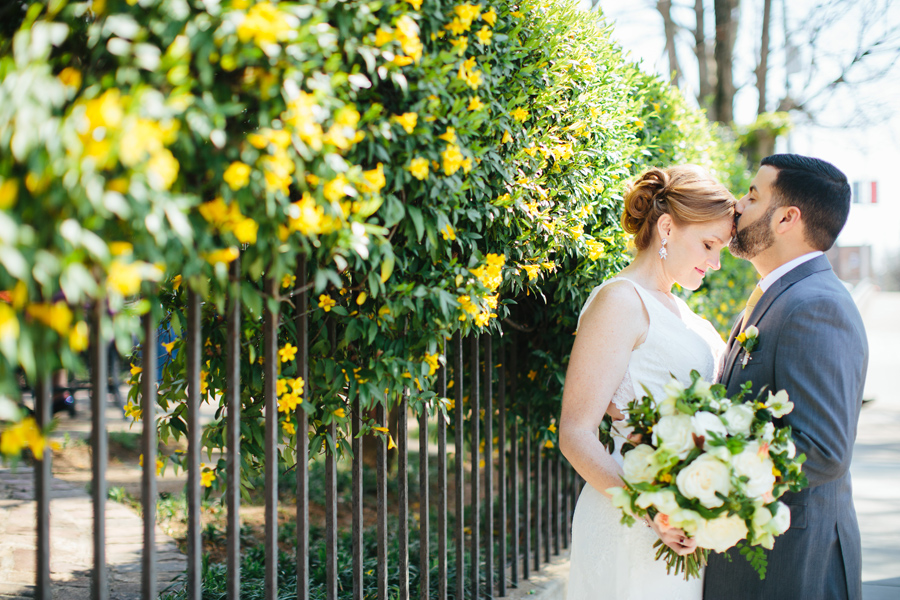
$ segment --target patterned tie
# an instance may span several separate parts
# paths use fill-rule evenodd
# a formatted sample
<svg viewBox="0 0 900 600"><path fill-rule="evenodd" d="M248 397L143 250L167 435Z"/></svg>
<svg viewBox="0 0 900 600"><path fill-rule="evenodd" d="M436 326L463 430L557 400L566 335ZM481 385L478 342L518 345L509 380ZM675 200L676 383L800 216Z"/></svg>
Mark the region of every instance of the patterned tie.
<svg viewBox="0 0 900 600"><path fill-rule="evenodd" d="M747 301L747 302L741 325L741 331L743 331L746 327L750 317L759 299L764 294L762 289L758 284L754 289Z"/></svg>

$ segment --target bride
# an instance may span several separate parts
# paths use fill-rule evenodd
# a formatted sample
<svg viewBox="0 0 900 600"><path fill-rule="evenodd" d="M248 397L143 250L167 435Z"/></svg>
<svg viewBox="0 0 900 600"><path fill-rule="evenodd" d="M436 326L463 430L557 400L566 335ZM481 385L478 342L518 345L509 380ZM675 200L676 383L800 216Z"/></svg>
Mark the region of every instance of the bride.
<svg viewBox="0 0 900 600"><path fill-rule="evenodd" d="M580 495L573 518L570 571L567 596L569 600L626 599L701 599L702 578L685 582L681 576L667 575L664 561L656 561L653 544L657 537L679 554L690 554L697 544L677 528L662 532L651 522L639 522L630 528L620 523L621 512L611 505L606 489L623 485L621 445L627 432L622 424L613 424L617 450L611 455L598 439L598 430L605 413L620 422L629 401L643 394L644 385L657 397L673 375L684 383L690 383L689 372L695 368L706 380L713 380L724 343L711 324L691 311L671 290L674 283L691 290L699 287L707 270L720 268L719 253L732 237L735 198L701 167L688 165L661 169L653 168L642 175L626 194L622 223L625 231L633 234L637 253L632 263L619 274L593 289L582 310L565 382L559 430L560 449L587 483Z"/></svg>

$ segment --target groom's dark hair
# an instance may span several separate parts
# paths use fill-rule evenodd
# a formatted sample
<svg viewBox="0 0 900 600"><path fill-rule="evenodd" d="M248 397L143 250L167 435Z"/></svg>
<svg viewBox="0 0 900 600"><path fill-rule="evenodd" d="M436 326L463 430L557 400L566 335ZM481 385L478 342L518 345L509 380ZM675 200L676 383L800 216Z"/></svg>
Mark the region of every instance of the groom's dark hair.
<svg viewBox="0 0 900 600"><path fill-rule="evenodd" d="M828 162L815 158L792 154L777 154L764 158L760 165L775 167L778 171L773 187L775 199L779 206L795 206L800 209L805 227L805 236L807 241L818 250L826 251L833 245L838 235L846 223L850 208L851 192L847 178L844 173Z"/></svg>

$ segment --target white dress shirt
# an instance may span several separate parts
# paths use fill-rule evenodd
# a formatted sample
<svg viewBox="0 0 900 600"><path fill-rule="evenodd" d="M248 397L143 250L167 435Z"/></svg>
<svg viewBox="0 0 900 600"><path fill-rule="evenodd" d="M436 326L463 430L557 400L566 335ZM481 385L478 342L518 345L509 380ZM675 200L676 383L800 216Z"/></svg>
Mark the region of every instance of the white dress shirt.
<svg viewBox="0 0 900 600"><path fill-rule="evenodd" d="M798 266L825 253L821 251L814 251L798 257L778 267L771 272L758 283L763 292L767 291L778 279Z"/></svg>

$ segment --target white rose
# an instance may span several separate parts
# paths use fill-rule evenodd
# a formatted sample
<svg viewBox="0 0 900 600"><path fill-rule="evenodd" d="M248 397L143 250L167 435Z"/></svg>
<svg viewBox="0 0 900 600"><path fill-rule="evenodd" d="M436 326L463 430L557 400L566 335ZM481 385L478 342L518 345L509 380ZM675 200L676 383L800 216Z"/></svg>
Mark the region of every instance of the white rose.
<svg viewBox="0 0 900 600"><path fill-rule="evenodd" d="M702 436L708 440L710 437L709 432L713 432L724 438L729 433L726 428L720 417L712 413L705 411L699 411L691 417L693 431L698 437Z"/></svg>
<svg viewBox="0 0 900 600"><path fill-rule="evenodd" d="M686 388L677 379L673 378L669 383L664 386L664 391L670 399L671 398L676 399L682 395Z"/></svg>
<svg viewBox="0 0 900 600"><path fill-rule="evenodd" d="M775 428L774 424L768 421L763 427L759 435L762 440L767 443L770 443L774 440Z"/></svg>
<svg viewBox="0 0 900 600"><path fill-rule="evenodd" d="M759 331L757 327L752 325L747 327L744 332L749 339L756 338L759 336Z"/></svg>
<svg viewBox="0 0 900 600"><path fill-rule="evenodd" d="M700 501L706 508L714 508L723 505L723 500L716 495L716 491L726 496L731 492L730 471L728 466L710 454L703 454L679 472L676 478L677 487L683 496Z"/></svg>
<svg viewBox="0 0 900 600"><path fill-rule="evenodd" d="M765 404L765 405L772 413L775 418L780 418L789 413L793 410L794 404L789 401L788 393L784 390L781 390L775 394L769 393L769 397Z"/></svg>
<svg viewBox="0 0 900 600"><path fill-rule="evenodd" d="M732 435L739 435L737 434L749 435L752 422L754 418L754 410L748 404L737 404L728 408L722 416L723 421L725 422L728 433Z"/></svg>
<svg viewBox="0 0 900 600"><path fill-rule="evenodd" d="M631 495L623 487L611 487L606 490L606 493L611 495L611 503L625 513L633 517L635 516L631 504Z"/></svg>
<svg viewBox="0 0 900 600"><path fill-rule="evenodd" d="M695 447L692 435L693 431L690 416L679 414L661 417L653 432L653 444L660 448L664 448L677 456L683 460Z"/></svg>
<svg viewBox="0 0 900 600"><path fill-rule="evenodd" d="M698 396L705 399L712 399L711 388L711 384L703 379L698 379L694 385L694 393Z"/></svg>
<svg viewBox="0 0 900 600"><path fill-rule="evenodd" d="M645 444L641 444L625 453L623 460L623 465L624 477L629 483L652 482L660 469L660 464L654 458L655 449Z"/></svg>
<svg viewBox="0 0 900 600"><path fill-rule="evenodd" d="M688 509L680 509L667 516L671 527L679 528L687 534L692 535L697 531L699 524L703 519L698 512Z"/></svg>
<svg viewBox="0 0 900 600"><path fill-rule="evenodd" d="M668 490L653 492L646 492L641 494L636 503L640 507L645 509L652 505L656 507L662 514L670 515L680 509L674 493Z"/></svg>
<svg viewBox="0 0 900 600"><path fill-rule="evenodd" d="M662 417L671 416L679 414L679 412L676 407L676 399L668 395L658 406L659 413Z"/></svg>
<svg viewBox="0 0 900 600"><path fill-rule="evenodd" d="M697 530L693 535L699 547L705 548L719 552L723 552L747 537L748 531L745 523L738 515L727 516L724 514L714 519L708 520L700 520Z"/></svg>
<svg viewBox="0 0 900 600"><path fill-rule="evenodd" d="M780 535L784 533L789 529L791 520L789 507L781 501L776 503L777 508L776 512L764 527L765 530L773 535ZM767 508L765 512L769 512Z"/></svg>
<svg viewBox="0 0 900 600"><path fill-rule="evenodd" d="M775 482L775 476L773 472L774 464L769 457L767 449L761 448L758 441L754 441L747 444L741 453L732 458L732 467L737 477L747 476L748 480L744 485L747 496L754 498L761 498L764 494L772 492Z"/></svg>

